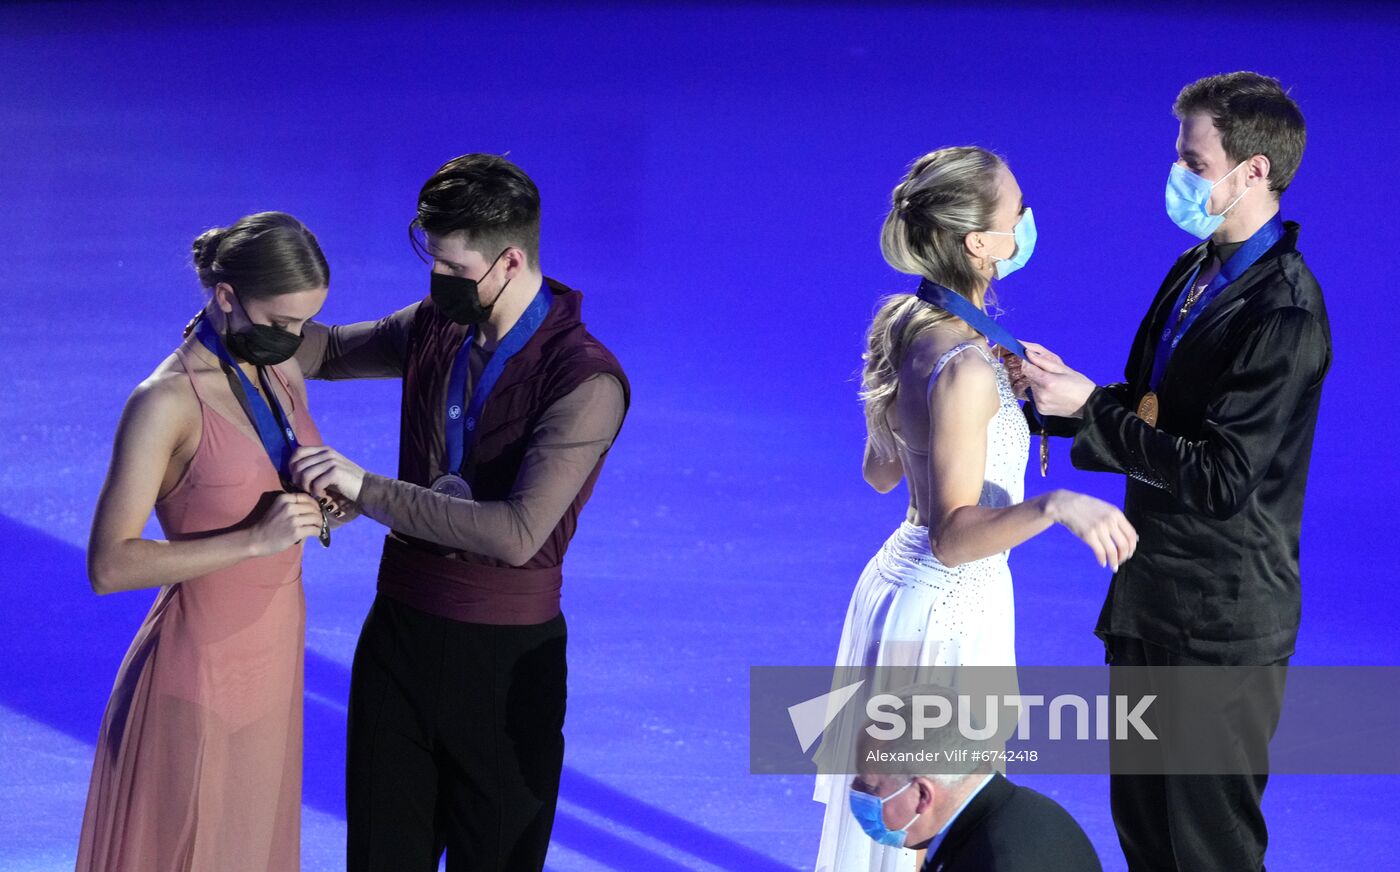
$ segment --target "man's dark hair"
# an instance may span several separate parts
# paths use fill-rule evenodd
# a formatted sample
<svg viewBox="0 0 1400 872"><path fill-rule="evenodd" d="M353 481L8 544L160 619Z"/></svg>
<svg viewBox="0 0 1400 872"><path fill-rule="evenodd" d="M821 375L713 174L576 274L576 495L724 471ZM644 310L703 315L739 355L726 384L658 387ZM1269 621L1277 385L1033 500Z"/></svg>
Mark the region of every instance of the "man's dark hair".
<svg viewBox="0 0 1400 872"><path fill-rule="evenodd" d="M1286 190L1299 166L1306 142L1305 124L1301 111L1276 79L1246 70L1203 78L1184 87L1174 102L1173 111L1178 120L1200 112L1209 114L1221 136L1224 151L1234 165L1258 154L1266 156L1270 163L1268 187L1278 195Z"/></svg>
<svg viewBox="0 0 1400 872"><path fill-rule="evenodd" d="M461 231L469 245L489 259L505 248L514 246L524 250L531 265L538 265L540 214L540 198L536 185L519 167L502 157L488 154L467 154L452 159L440 167L423 185L418 196L417 212L409 228L411 238L416 248L422 253L418 230L440 237Z"/></svg>

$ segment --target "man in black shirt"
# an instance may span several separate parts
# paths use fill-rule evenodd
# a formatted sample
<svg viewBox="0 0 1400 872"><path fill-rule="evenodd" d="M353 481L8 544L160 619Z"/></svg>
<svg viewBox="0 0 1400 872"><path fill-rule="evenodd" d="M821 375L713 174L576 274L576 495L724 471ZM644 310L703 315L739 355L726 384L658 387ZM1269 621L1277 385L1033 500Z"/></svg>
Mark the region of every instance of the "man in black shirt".
<svg viewBox="0 0 1400 872"><path fill-rule="evenodd" d="M1097 627L1111 665L1142 667L1168 681L1173 668L1186 665L1277 666L1269 691L1213 712L1210 729L1223 745L1239 748L1238 774L1200 775L1119 774L1112 776L1112 810L1130 870L1261 870L1268 836L1259 804L1267 776L1251 765L1265 754L1280 712L1284 669L1294 649L1300 614L1299 537L1306 479L1323 381L1331 362L1330 327L1319 286L1297 250L1298 224L1280 219L1280 198L1299 165L1306 137L1302 114L1275 79L1241 71L1202 79L1182 89L1173 109L1181 125L1167 192L1167 212L1180 227L1207 241L1188 250L1168 273L1136 335L1122 383L1099 387L1046 349L1032 344L1015 382L1031 391L1052 435L1073 435L1072 459L1077 468L1127 475L1124 513L1140 534L1136 555L1115 573ZM1172 746L1171 733L1163 736L1168 761L1189 749Z"/></svg>

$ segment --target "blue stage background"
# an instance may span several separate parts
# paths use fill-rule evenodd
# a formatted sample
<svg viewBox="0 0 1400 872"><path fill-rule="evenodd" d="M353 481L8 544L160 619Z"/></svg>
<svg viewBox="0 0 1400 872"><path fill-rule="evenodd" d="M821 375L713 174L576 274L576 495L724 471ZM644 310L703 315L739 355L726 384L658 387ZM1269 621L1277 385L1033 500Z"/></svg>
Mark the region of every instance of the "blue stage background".
<svg viewBox="0 0 1400 872"><path fill-rule="evenodd" d="M0 576L0 869L71 869L98 724L114 672L153 594L91 595L82 566L87 531L123 399L163 358L203 298L188 264L188 242L202 230L266 208L293 212L317 232L334 271L324 321L373 319L426 293L427 273L405 241L418 185L445 159L470 150L509 153L543 189L545 271L585 292L588 324L622 359L635 386L632 411L570 553L564 604L571 631L569 746L551 870L810 869L820 828L809 779L747 775L747 667L830 662L854 578L903 513L905 495L876 496L859 478L863 425L854 390L863 330L879 295L912 287L882 263L876 240L890 190L914 156L943 145L982 144L1007 155L1043 236L1031 265L999 287L1006 323L1101 381L1117 380L1137 321L1173 258L1192 242L1163 215L1162 194L1177 129L1169 108L1180 85L1209 73L1255 68L1290 84L1309 122L1309 146L1283 212L1303 225L1300 246L1327 293L1336 350L1313 458L1303 546L1305 605L1296 663L1396 664L1397 589L1389 498L1397 480L1391 342L1399 330L1388 244L1400 167L1392 152L1400 116L1399 13L1384 5L1225 7L1187 4L1160 11L999 3L993 11L895 4L439 5L310 11L259 2L234 5L22 3L0 7L0 337L9 373L0 410ZM308 621L304 868L343 867L343 727L348 665L373 586L382 527L361 520L306 557ZM1394 822L1400 778L1275 777L1266 796L1273 870L1370 868L1400 853ZM1060 529L1015 552L1019 659L1028 665L1102 662L1092 628L1109 574ZM311 406L328 441L374 471L393 472L397 447L398 384L313 384ZM1106 777L1026 778L1082 821L1111 871L1124 868L1108 815ZM1121 480L1073 472L1060 443L1049 478L1028 488L1069 487L1120 500Z"/></svg>

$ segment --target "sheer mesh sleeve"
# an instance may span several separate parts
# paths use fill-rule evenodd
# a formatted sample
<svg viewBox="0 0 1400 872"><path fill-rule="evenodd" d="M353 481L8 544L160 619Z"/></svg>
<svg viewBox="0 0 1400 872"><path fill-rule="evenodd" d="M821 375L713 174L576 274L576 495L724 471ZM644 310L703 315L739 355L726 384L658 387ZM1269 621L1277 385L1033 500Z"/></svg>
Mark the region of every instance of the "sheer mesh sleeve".
<svg viewBox="0 0 1400 872"><path fill-rule="evenodd" d="M625 412L624 392L618 379L603 373L590 378L548 408L533 431L518 475L509 497L500 501L459 500L407 482L367 473L359 496L362 512L399 532L448 547L492 557L518 567L534 556L559 521L618 432Z"/></svg>
<svg viewBox="0 0 1400 872"><path fill-rule="evenodd" d="M365 378L395 378L402 377L409 336L420 304L416 302L379 320L345 325L329 326L313 321L303 327L303 340L295 356L306 378L334 380Z"/></svg>

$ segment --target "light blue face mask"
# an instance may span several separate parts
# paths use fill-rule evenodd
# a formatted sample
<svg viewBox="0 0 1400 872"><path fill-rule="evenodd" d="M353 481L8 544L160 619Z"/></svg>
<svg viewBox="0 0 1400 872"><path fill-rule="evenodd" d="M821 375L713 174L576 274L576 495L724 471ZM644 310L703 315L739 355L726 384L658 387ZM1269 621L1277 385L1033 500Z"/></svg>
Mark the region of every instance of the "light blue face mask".
<svg viewBox="0 0 1400 872"><path fill-rule="evenodd" d="M1212 215L1209 211L1209 201L1214 187L1227 178L1247 162L1242 162L1214 183L1203 178L1178 164L1172 164L1165 194L1166 212L1174 223L1183 230L1201 239L1211 236L1223 222L1226 214L1250 191L1248 187L1218 215Z"/></svg>
<svg viewBox="0 0 1400 872"><path fill-rule="evenodd" d="M1027 264L1034 250L1037 237L1037 233L1032 210L1027 206L1018 220L1013 232L981 231L989 235L1009 235L1015 238L1016 248L1011 258L996 258L994 255L996 278L1004 278Z"/></svg>
<svg viewBox="0 0 1400 872"><path fill-rule="evenodd" d="M921 815L917 814L902 827L896 830L890 830L884 822L883 805L913 785L911 781L884 799L851 787L849 800L852 813L866 834L879 844L896 847L905 847L908 829Z"/></svg>

